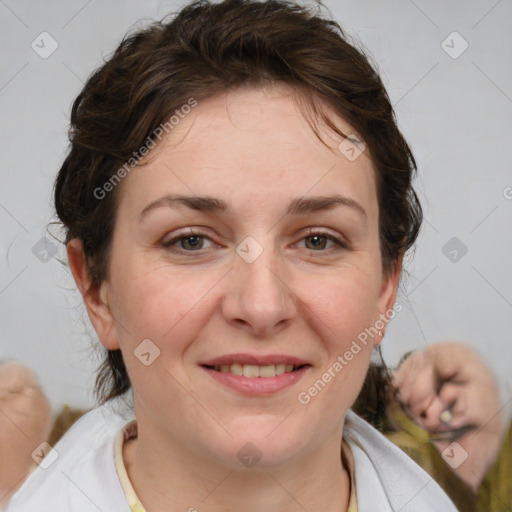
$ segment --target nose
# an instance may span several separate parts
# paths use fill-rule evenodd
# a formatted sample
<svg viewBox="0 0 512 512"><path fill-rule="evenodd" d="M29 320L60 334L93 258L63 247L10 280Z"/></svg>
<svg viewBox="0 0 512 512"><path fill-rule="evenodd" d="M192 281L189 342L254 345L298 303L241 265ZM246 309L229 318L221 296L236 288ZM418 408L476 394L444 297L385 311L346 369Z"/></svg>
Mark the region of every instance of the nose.
<svg viewBox="0 0 512 512"><path fill-rule="evenodd" d="M245 330L256 336L268 336L276 333L288 325L297 312L295 297L290 287L291 284L283 265L279 265L274 253L269 250L265 250L256 260L249 263L237 255L233 269L229 274L229 280L223 301L222 310L224 317L228 323Z"/></svg>

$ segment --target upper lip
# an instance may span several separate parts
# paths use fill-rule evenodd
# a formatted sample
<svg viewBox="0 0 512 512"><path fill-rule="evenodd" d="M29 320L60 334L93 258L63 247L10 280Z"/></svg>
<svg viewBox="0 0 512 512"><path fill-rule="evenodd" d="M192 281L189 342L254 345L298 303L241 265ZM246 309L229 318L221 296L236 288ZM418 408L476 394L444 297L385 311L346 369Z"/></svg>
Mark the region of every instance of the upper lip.
<svg viewBox="0 0 512 512"><path fill-rule="evenodd" d="M296 366L308 365L308 362L300 358L293 356L282 354L260 355L241 353L236 353L234 354L228 354L207 360L200 363L200 365L207 366L216 366L236 364L263 366L269 365L284 364Z"/></svg>

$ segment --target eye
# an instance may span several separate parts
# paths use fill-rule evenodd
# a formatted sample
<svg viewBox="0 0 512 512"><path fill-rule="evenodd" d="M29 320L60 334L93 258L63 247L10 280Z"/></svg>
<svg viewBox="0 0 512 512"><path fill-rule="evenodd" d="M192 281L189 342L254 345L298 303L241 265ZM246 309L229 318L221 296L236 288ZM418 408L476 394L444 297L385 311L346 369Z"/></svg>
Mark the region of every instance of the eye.
<svg viewBox="0 0 512 512"><path fill-rule="evenodd" d="M332 250L343 249L348 248L346 244L337 238L330 234L318 231L311 231L307 236L302 239L305 243L305 248L314 251L326 251Z"/></svg>
<svg viewBox="0 0 512 512"><path fill-rule="evenodd" d="M213 243L206 234L199 232L190 232L178 235L168 240L162 242L162 246L174 252L195 252L205 248L205 244L208 242Z"/></svg>

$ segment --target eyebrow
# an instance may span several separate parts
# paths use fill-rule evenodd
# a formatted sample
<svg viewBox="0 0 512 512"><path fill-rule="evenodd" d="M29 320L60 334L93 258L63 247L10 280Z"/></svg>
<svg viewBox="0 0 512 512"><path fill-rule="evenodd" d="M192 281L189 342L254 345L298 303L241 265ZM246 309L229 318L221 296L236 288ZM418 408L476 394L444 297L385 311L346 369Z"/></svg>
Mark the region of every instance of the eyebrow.
<svg viewBox="0 0 512 512"><path fill-rule="evenodd" d="M345 206L350 208L357 212L366 220L367 218L367 213L360 203L351 198L340 195L330 195L328 196L314 196L297 198L291 201L287 210L287 215L303 215L320 211L331 210L339 206ZM227 212L229 209L227 202L217 198L205 196L201 197L197 196L171 195L167 195L148 204L141 212L139 216L140 221L148 212L161 207L169 207L173 208L180 205L198 211L209 213Z"/></svg>

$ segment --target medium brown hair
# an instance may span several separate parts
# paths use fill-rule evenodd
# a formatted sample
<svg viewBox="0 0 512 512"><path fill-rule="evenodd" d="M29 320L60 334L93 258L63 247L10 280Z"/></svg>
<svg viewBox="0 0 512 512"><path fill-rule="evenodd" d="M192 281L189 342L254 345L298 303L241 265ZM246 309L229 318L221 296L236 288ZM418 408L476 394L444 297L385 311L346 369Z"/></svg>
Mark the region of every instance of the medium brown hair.
<svg viewBox="0 0 512 512"><path fill-rule="evenodd" d="M139 149L155 130L192 97L199 102L216 94L242 86L259 86L280 83L289 85L303 104L312 128L319 138L314 121L321 120L340 135L345 136L321 108L325 103L350 124L365 143L375 170L379 208L379 228L383 273L392 271L400 257L416 240L422 217L422 211L411 183L416 167L413 155L397 126L392 106L380 78L361 49L352 43L338 24L314 9L283 0L225 0L219 3L201 0L188 4L169 21L157 22L126 37L109 60L93 73L74 102L71 113L70 150L57 176L54 195L57 214L66 229L66 243L75 238L82 241L93 285L97 286L108 277L109 254L115 223L120 185L101 199L96 193ZM122 394L131 386L121 352L108 350L97 375L96 388L99 398L103 402Z"/></svg>

